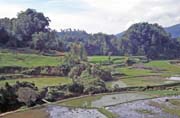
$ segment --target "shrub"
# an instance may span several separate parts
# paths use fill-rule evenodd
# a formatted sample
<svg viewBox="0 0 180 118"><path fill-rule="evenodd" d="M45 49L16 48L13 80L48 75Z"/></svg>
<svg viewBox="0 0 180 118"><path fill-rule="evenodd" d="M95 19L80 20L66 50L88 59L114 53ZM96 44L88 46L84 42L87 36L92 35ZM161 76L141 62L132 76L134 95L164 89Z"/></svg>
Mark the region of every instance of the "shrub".
<svg viewBox="0 0 180 118"><path fill-rule="evenodd" d="M84 64L80 64L76 66L71 69L68 75L69 75L70 78L75 79L80 76L82 72L86 69L86 66Z"/></svg>
<svg viewBox="0 0 180 118"><path fill-rule="evenodd" d="M76 82L72 83L74 84L69 85L69 88L68 88L70 92L76 93L80 94L83 93L84 87L83 85Z"/></svg>
<svg viewBox="0 0 180 118"><path fill-rule="evenodd" d="M59 91L59 90L53 88L53 90L51 87L51 90L50 88L46 94L45 99L52 102L56 100L61 99L65 97L65 93L63 91Z"/></svg>
<svg viewBox="0 0 180 118"><path fill-rule="evenodd" d="M18 93L16 93L18 97L18 101L24 103L29 107L35 105L38 98L38 94L37 91L33 90L32 88L26 87L20 87L17 92Z"/></svg>
<svg viewBox="0 0 180 118"><path fill-rule="evenodd" d="M102 93L107 91L107 89L105 83L101 80L95 80L89 83L85 83L88 85L86 87L85 85L84 93L88 94L91 93L93 94L98 93Z"/></svg>

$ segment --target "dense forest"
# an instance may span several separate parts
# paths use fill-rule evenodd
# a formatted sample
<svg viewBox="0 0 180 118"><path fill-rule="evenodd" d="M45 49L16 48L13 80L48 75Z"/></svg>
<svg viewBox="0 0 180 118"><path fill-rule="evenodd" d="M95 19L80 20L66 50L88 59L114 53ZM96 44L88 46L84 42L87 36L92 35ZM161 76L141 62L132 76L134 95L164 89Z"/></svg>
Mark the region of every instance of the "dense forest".
<svg viewBox="0 0 180 118"><path fill-rule="evenodd" d="M12 49L20 48L29 48L37 50L41 52L50 50L65 51L69 51L72 44L74 43L78 43L84 46L86 50L88 55L110 55L108 54L115 55L141 55L146 56L151 59L158 59L162 58L163 59L176 58L180 57L179 50L180 52L180 42L178 39L172 38L170 34L166 32L164 28L163 28L157 24L142 23L138 23L133 25L126 31L121 34L121 36L104 34L102 33L90 34L84 31L71 29L62 30L58 32L49 28L50 19L43 14L36 11L32 9L27 9L26 11L22 11L18 13L17 18L11 18L13 19L6 18L0 19L0 48L14 48Z"/></svg>
<svg viewBox="0 0 180 118"><path fill-rule="evenodd" d="M121 49L123 54L138 55L144 55L148 57L148 58L155 59L159 58L163 59L170 58L176 58L180 56L180 54L178 53L180 50L180 44L177 39L172 39L168 33L160 26L157 24L139 23L140 24L135 24L130 27L121 38Z"/></svg>

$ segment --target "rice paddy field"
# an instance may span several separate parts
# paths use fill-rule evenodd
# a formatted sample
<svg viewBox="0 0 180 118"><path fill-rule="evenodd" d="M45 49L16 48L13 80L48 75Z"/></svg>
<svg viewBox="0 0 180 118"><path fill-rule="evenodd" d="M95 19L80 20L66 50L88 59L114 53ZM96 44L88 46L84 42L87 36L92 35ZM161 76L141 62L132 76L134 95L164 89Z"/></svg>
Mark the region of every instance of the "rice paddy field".
<svg viewBox="0 0 180 118"><path fill-rule="evenodd" d="M170 61L172 60L155 60L144 63L139 59L144 58L140 56L141 57L136 56L131 58L133 58L138 62L137 66L117 66L125 64L125 60L128 58L124 56L112 56L111 59L111 64L103 66L103 68L111 69L117 73L123 74L122 75L118 77L117 76L115 81L106 83L109 86L113 86L117 82L118 85L129 86L142 86L159 85L161 84L177 82L178 81L171 81L167 80L167 78L180 75L180 66L175 64L171 64ZM104 62L108 62L109 58L108 56L91 56L93 57L89 57L89 62L93 63L100 64ZM139 64L140 66L139 68L138 66Z"/></svg>
<svg viewBox="0 0 180 118"><path fill-rule="evenodd" d="M15 53L5 52L7 53L0 52L0 67L12 66L25 67L29 67L46 66L57 66L62 64L63 62L63 57L56 57L46 56L34 54L27 54Z"/></svg>
<svg viewBox="0 0 180 118"><path fill-rule="evenodd" d="M116 85L120 86L118 87L139 86L159 85L161 84L177 82L178 81L172 80L168 80L167 78L180 75L180 66L175 64L171 64L170 61L172 60L156 60L145 63L141 62L141 59L145 57L137 56L131 57L138 63L137 66L126 66L125 63L127 57L123 56L91 56L87 58L90 63L92 63L101 64L102 68L107 69L111 69L112 72L121 74L122 75L118 76L115 75L115 79L112 81L106 83L108 87L113 87ZM58 66L62 64L63 64L63 57L59 57L45 56L33 54L24 54L16 53L18 54L10 53L6 53L0 52L0 67L11 66L31 67L44 66ZM5 82L10 82L8 83L13 84L17 81L24 81L33 82L39 87L43 87L49 85L49 86L54 85L56 85L60 83L68 83L72 80L65 78L67 77L38 77L36 78L25 78L27 79L22 78L15 80L10 80L0 81L0 86L3 86ZM108 62L110 59L111 63L109 64L103 65L104 62ZM142 64L141 65L139 69L138 64ZM125 65L123 66L118 66L120 65Z"/></svg>
<svg viewBox="0 0 180 118"><path fill-rule="evenodd" d="M52 104L56 106L46 107L42 109L32 110L32 112L38 113L42 116L35 116L38 117L47 118L51 116L53 118L57 118L58 114L64 113L65 117L74 116L79 116L84 117L88 114L93 117L112 118L121 118L121 114L117 114L126 107L126 105L129 110L132 106L140 106L136 108L133 107L133 111L131 115L139 117L143 116L151 117L155 116L159 117L163 114L166 114L165 118L169 115L175 118L179 116L179 112L172 109L177 108L178 111L180 107L176 105L179 104L179 97L171 98L166 98L171 100L166 104L164 105L163 103L156 100L152 102L151 101L152 98L169 96L180 95L180 86L175 86L176 90L171 89L165 90L153 90L141 92L125 93L118 93L104 94L92 95L60 101ZM121 88L125 87L142 86L161 85L169 83L175 83L180 82L179 80L171 80L167 78L176 76L180 76L180 65L169 63L173 60L155 60L147 62L142 61L142 57L137 57L139 56L132 57L136 62L136 64L128 66L126 64L127 57L123 56L110 56L112 57L104 56L92 56L88 57L88 61L93 64L99 64L104 69L110 69L114 74L113 76L114 80L105 83L109 88L113 88L117 86ZM0 67L11 66L31 67L44 66L58 66L63 64L63 57L54 57L31 54L32 55L26 54L0 53ZM40 88L47 86L55 86L55 85L71 83L73 81L67 77L55 77L38 77L22 78L11 80L0 80L0 86L1 88L7 81L9 84L13 84L17 81L23 82L22 81L32 82ZM25 115L30 116L30 111L27 111L15 114L20 118ZM151 109L153 107L162 109L157 113ZM13 115L7 115L7 117L2 118L14 118ZM167 104L171 104L173 106L168 108ZM158 106L153 105L155 101ZM126 116L127 112L122 115ZM145 107L139 107L144 105L145 103ZM149 100L147 102L143 100ZM165 100L163 97L162 101ZM87 114L82 114L87 112ZM45 114L46 116L42 115Z"/></svg>
<svg viewBox="0 0 180 118"><path fill-rule="evenodd" d="M15 84L17 81L22 82L26 82L24 81L33 83L39 88L41 88L49 86L54 86L62 84L68 84L72 82L72 80L70 78L66 77L36 77L34 78L27 78L17 79L5 80L1 80L0 83L0 87L3 87L7 81L10 85L11 85Z"/></svg>

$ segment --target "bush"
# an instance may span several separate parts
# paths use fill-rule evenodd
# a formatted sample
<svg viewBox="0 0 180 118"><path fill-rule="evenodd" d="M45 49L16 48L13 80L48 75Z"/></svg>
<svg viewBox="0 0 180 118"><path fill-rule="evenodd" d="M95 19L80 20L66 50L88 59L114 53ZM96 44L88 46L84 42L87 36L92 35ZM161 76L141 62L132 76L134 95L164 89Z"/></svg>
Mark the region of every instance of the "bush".
<svg viewBox="0 0 180 118"><path fill-rule="evenodd" d="M84 86L83 85L76 82L72 83L74 84L69 85L69 91L75 93L82 94L84 89Z"/></svg>
<svg viewBox="0 0 180 118"><path fill-rule="evenodd" d="M53 89L55 88L51 89L53 88L49 89L47 93L46 94L45 99L52 102L59 99L63 99L65 97L65 93L62 91L57 90L59 89Z"/></svg>
<svg viewBox="0 0 180 118"><path fill-rule="evenodd" d="M102 93L107 91L107 89L105 83L101 80L95 80L93 81L89 83L88 82L86 87L85 85L84 93L88 94L91 93L93 94L98 93Z"/></svg>
<svg viewBox="0 0 180 118"><path fill-rule="evenodd" d="M68 75L70 78L74 79L78 78L81 74L86 68L87 67L83 64L80 64L76 66L71 69Z"/></svg>
<svg viewBox="0 0 180 118"><path fill-rule="evenodd" d="M136 63L136 60L132 58L127 57L127 60L126 58L125 62L127 66L131 66Z"/></svg>
<svg viewBox="0 0 180 118"><path fill-rule="evenodd" d="M101 67L94 66L91 68L92 76L100 79L104 81L108 81L113 80L112 76L110 71L106 71L102 69L99 68Z"/></svg>

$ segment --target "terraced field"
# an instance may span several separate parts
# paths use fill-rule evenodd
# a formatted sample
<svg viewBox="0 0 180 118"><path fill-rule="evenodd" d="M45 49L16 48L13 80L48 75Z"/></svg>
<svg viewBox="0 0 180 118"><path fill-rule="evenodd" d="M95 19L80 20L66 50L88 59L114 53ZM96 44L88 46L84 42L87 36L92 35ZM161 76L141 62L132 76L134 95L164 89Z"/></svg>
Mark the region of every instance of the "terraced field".
<svg viewBox="0 0 180 118"><path fill-rule="evenodd" d="M138 118L173 118L179 118L180 116L179 111L180 113L180 108L179 104L180 96L173 96L171 97L166 97L158 98L147 100L143 100L127 103L122 104L110 107L108 107L108 111L109 110L114 113L118 115L118 118L131 118L129 117Z"/></svg>
<svg viewBox="0 0 180 118"><path fill-rule="evenodd" d="M28 78L22 79L24 78L20 79L5 80L1 80L0 83L0 87L3 87L5 84L7 82L12 85L16 83L17 81L21 82L25 82L24 81L33 83L39 88L41 88L49 86L53 86L61 84L67 84L72 82L72 80L70 78L66 77L41 77L39 78Z"/></svg>
<svg viewBox="0 0 180 118"><path fill-rule="evenodd" d="M11 53L4 53L0 52L0 67L11 66L28 67L46 66L57 66L62 64L63 62L63 58L61 57L57 57L45 56L33 54L25 54L15 53L17 54Z"/></svg>
<svg viewBox="0 0 180 118"><path fill-rule="evenodd" d="M139 86L158 85L163 84L171 82L178 82L176 81L170 81L166 78L172 77L176 75L180 75L180 67L179 65L171 64L170 61L172 60L162 60L152 61L145 63L141 62L140 58L144 58L136 56L132 58L138 62L137 66L119 66L124 64L125 65L125 60L128 58L124 56L123 57L119 56L112 56L111 59L111 64L106 65L104 66L102 65L103 68L111 69L111 70L116 72L114 73L119 73L123 75L116 77L117 78L119 78L119 81L116 79L116 81L112 82L108 82L107 86L112 86L112 87L116 84L121 86ZM109 57L107 56L93 56L88 58L91 63L100 63L107 62L109 61Z"/></svg>
<svg viewBox="0 0 180 118"><path fill-rule="evenodd" d="M37 110L27 111L14 114L20 117L25 115L29 118L32 118L32 115L30 113L36 112L40 113L33 117L43 118L49 118L47 117L56 118L61 114L63 114L63 118L79 118L90 117L94 118L98 117L103 118L117 118L123 116L128 116L127 113L130 113L129 117L134 116L134 118L143 116L152 117L161 117L171 116L175 118L179 116L178 112L172 109L167 107L167 105L157 104L160 106L155 106L147 104L151 100L147 100L147 102L141 99L149 99L157 97L171 96L176 95L180 95L180 89L179 85L174 87L166 90L150 90L142 92L126 93L117 93L107 94L91 95L84 97L69 99L57 102L49 105L41 109ZM134 57L137 62L135 66L134 65L128 66L125 64L127 57L116 56L112 56L109 61L109 56L91 56L88 61L95 64L100 64L101 68L108 69L112 70L114 80L106 82L106 85L111 89L118 86L119 88L135 86L141 86L160 85L169 83L173 83L180 82L177 80L171 80L167 78L171 77L180 75L180 65L171 64L170 60L162 61L161 60L146 62L148 63L141 62L140 57ZM38 56L36 60L37 55L33 55L29 56L24 54L20 54L17 56L9 54L5 54L6 59L0 59L1 63L0 67L11 65L11 61L17 61L17 65L24 67L29 67L40 66L51 65L56 66L62 64L62 58L56 57ZM67 77L38 77L36 78L24 78L12 80L4 80L0 81L0 86L3 86L7 82L13 84L17 81L26 81L35 83L39 88L47 86L54 86L60 84L65 84L73 82ZM179 104L179 97L174 100L170 100L169 104ZM2 118L14 118L13 115L8 115ZM154 107L158 107L162 110L156 112L151 109L154 108L155 110L159 109ZM135 109L129 112L132 106ZM43 113L47 116L42 116ZM33 62L39 60L39 62ZM23 61L20 59L23 58ZM32 59L31 61L28 59ZM161 100L165 100L164 98ZM135 107L137 104L137 108Z"/></svg>

